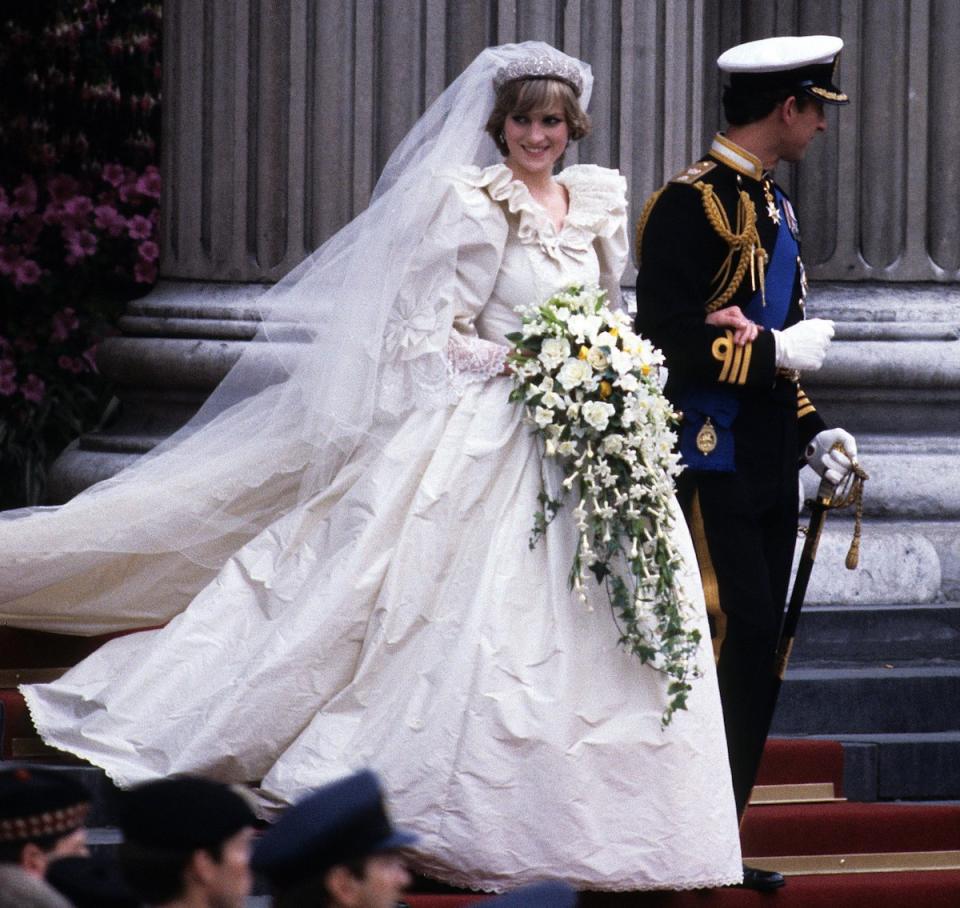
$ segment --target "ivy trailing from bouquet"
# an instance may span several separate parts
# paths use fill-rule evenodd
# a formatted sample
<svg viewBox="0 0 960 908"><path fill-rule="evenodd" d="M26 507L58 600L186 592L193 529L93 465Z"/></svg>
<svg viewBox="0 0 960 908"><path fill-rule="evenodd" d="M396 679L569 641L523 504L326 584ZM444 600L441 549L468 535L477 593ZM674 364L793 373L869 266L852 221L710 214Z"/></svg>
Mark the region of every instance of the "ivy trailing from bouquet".
<svg viewBox="0 0 960 908"><path fill-rule="evenodd" d="M701 637L679 579L684 566L674 538L674 479L681 469L675 449L677 417L658 383L662 354L633 330L628 316L607 306L605 290L574 284L538 305L518 307L522 329L510 335L514 387L509 398L524 405L527 418L543 442L544 459L560 459L565 476L553 496L544 482L529 544L534 547L570 494L574 495L572 514L579 538L568 581L583 603L587 603L588 570L605 588L620 631L620 645L667 676L667 702L661 721L667 726L677 710L684 709L694 679L699 675L696 659Z"/></svg>

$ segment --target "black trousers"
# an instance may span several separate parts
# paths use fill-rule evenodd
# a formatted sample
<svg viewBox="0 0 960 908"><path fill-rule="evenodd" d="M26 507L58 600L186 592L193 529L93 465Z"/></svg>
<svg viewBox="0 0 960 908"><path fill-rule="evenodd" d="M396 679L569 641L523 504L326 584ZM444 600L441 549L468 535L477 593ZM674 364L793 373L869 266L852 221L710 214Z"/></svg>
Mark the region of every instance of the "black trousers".
<svg viewBox="0 0 960 908"><path fill-rule="evenodd" d="M678 481L678 496L695 543L708 606L719 645L717 670L736 805L741 817L749 799L765 743L767 721L775 694L774 655L787 595L797 530L797 440L795 411L779 406L758 406L741 413L734 425L736 472L683 471Z"/></svg>

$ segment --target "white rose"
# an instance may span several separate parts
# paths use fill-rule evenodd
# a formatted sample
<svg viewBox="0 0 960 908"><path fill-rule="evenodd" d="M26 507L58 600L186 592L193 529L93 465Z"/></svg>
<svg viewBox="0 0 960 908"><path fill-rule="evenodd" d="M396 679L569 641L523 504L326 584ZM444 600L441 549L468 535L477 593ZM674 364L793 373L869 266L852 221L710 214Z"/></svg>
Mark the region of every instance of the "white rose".
<svg viewBox="0 0 960 908"><path fill-rule="evenodd" d="M614 406L606 402L594 401L589 401L582 406L582 414L585 421L592 427L598 431L603 431L608 427L609 419L614 415L615 411Z"/></svg>
<svg viewBox="0 0 960 908"><path fill-rule="evenodd" d="M594 346L603 347L613 350L617 348L617 340L615 336L608 331L598 331L591 336L591 342Z"/></svg>
<svg viewBox="0 0 960 908"><path fill-rule="evenodd" d="M611 353L610 360L614 370L621 376L628 374L633 369L633 358L630 354L618 349L613 349Z"/></svg>
<svg viewBox="0 0 960 908"><path fill-rule="evenodd" d="M574 456L577 452L576 445L570 441L562 441L558 446L557 450L560 455L566 457Z"/></svg>
<svg viewBox="0 0 960 908"><path fill-rule="evenodd" d="M627 392L633 392L639 387L639 379L631 372L628 372L622 375L613 383Z"/></svg>
<svg viewBox="0 0 960 908"><path fill-rule="evenodd" d="M578 343L583 343L587 337L591 337L599 332L603 323L601 317L597 315L588 315L576 314L571 315L567 323L567 329L575 338Z"/></svg>
<svg viewBox="0 0 960 908"><path fill-rule="evenodd" d="M567 322L571 314L569 309L565 307L558 307L555 311L555 315L559 321L563 322Z"/></svg>
<svg viewBox="0 0 960 908"><path fill-rule="evenodd" d="M540 428L544 428L553 422L554 412L551 410L537 405L534 417L534 421Z"/></svg>
<svg viewBox="0 0 960 908"><path fill-rule="evenodd" d="M585 361L574 358L569 358L562 366L557 376L557 380L564 389L569 391L587 381L592 376L592 370L589 364Z"/></svg>
<svg viewBox="0 0 960 908"><path fill-rule="evenodd" d="M563 398L559 395L552 391L548 391L543 394L541 401L543 406L554 410L560 408L563 404Z"/></svg>
<svg viewBox="0 0 960 908"><path fill-rule="evenodd" d="M594 346L589 349L587 356L587 361L593 369L600 371L604 371L608 363L608 359L605 353L598 346Z"/></svg>
<svg viewBox="0 0 960 908"><path fill-rule="evenodd" d="M541 346L541 350L538 357L545 367L552 370L558 368L570 354L569 342L562 338L551 337L544 340Z"/></svg>
<svg viewBox="0 0 960 908"><path fill-rule="evenodd" d="M614 434L605 437L600 447L604 453L617 455L622 451L624 446L624 439L622 435Z"/></svg>

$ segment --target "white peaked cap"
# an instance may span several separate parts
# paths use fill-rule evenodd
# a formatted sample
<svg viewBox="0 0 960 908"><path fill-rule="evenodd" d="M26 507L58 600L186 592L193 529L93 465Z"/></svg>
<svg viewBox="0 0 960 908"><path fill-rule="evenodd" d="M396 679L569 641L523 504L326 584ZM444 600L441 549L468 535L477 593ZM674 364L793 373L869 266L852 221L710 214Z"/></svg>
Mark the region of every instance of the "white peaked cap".
<svg viewBox="0 0 960 908"><path fill-rule="evenodd" d="M843 47L843 40L839 37L827 35L787 36L766 38L737 45L723 52L716 62L721 71L733 73L760 73L785 71L813 65L830 65Z"/></svg>

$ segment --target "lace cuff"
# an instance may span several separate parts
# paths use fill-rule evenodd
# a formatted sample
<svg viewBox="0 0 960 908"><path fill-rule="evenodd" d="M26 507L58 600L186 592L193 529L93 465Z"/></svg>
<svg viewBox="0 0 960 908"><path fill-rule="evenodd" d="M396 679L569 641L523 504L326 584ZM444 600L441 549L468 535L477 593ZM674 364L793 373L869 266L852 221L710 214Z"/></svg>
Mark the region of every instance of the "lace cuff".
<svg viewBox="0 0 960 908"><path fill-rule="evenodd" d="M450 335L447 347L447 371L453 393L459 398L469 384L484 382L502 373L509 351L508 347L476 337L466 336L454 329Z"/></svg>

